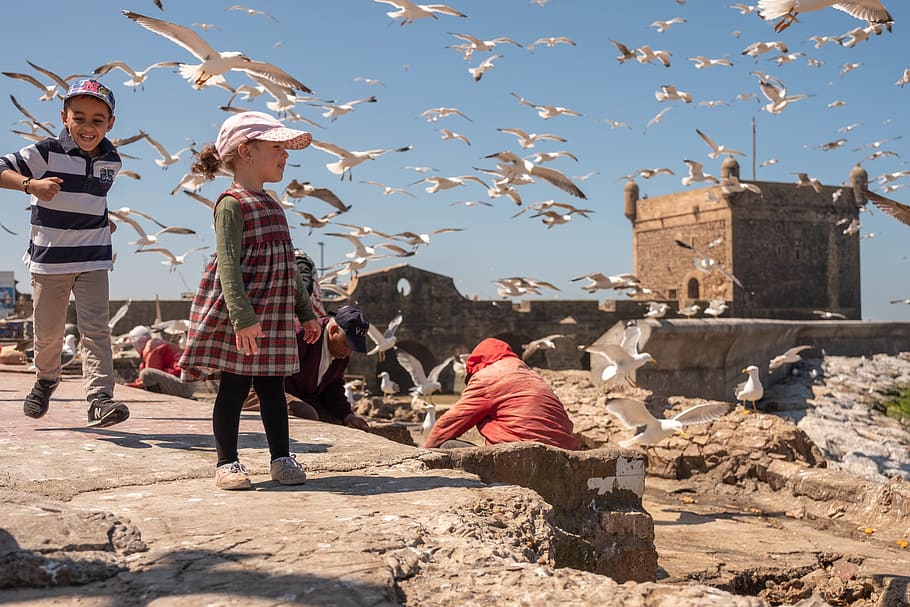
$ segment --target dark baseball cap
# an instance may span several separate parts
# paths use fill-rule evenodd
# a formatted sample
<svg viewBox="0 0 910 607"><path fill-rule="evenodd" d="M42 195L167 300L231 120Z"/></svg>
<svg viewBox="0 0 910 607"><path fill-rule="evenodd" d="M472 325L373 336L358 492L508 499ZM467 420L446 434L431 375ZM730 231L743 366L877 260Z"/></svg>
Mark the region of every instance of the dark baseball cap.
<svg viewBox="0 0 910 607"><path fill-rule="evenodd" d="M73 82L70 86L64 98L68 99L75 96L84 95L92 96L100 99L108 105L113 115L115 105L114 93L107 87L96 80L92 79L81 79Z"/></svg>
<svg viewBox="0 0 910 607"><path fill-rule="evenodd" d="M336 311L335 316L335 321L342 329L346 335L346 339L352 350L362 353L367 353L366 337L370 322L360 310L351 306L343 306Z"/></svg>

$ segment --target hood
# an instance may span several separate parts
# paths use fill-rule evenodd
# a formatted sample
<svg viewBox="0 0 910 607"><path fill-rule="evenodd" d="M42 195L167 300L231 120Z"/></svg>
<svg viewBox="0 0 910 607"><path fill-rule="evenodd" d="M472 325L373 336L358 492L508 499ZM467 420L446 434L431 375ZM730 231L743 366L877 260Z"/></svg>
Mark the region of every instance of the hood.
<svg viewBox="0 0 910 607"><path fill-rule="evenodd" d="M487 338L480 342L471 353L465 364L465 369L468 376L472 375L492 364L502 359L511 357L518 358L507 343L501 340L493 338Z"/></svg>

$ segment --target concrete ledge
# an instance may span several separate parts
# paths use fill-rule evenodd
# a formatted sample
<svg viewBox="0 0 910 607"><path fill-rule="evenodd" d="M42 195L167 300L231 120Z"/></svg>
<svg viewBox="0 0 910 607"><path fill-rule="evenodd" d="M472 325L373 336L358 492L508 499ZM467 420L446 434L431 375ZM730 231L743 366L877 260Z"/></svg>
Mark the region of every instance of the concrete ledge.
<svg viewBox="0 0 910 607"><path fill-rule="evenodd" d="M761 369L761 378L766 388L789 372L786 364L769 376L768 365L770 359L795 345L806 344L814 346L814 350L806 350L803 355L820 357L823 353L846 356L860 356L878 353L896 354L903 351L910 351L910 322L822 321L791 321L731 318L727 319L644 319L636 321L643 334L638 348L653 355L657 365L647 365L638 371L636 381L641 387L661 395L676 395L734 402L734 387L746 379L741 369L753 363ZM599 338L594 345L619 344L625 327L625 322L618 322ZM600 386L602 372L607 363L602 356L591 356L591 382Z"/></svg>

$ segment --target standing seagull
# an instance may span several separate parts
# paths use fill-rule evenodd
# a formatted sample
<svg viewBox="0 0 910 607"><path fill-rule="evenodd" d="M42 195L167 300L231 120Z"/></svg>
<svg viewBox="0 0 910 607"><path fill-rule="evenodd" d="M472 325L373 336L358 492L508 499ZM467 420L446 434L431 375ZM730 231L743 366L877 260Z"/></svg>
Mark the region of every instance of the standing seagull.
<svg viewBox="0 0 910 607"><path fill-rule="evenodd" d="M879 0L852 0L848 1L834 0L758 0L758 7L759 15L764 19L769 21L781 18L774 26L775 32L781 32L797 20L797 15L803 12L815 11L830 7L840 10L858 19L865 20L871 23L880 23L885 25L890 32L894 19Z"/></svg>
<svg viewBox="0 0 910 607"><path fill-rule="evenodd" d="M380 389L383 395L383 400L387 396L391 396L395 394L399 391L399 385L391 379L389 373L384 371L379 373L377 377L380 378Z"/></svg>
<svg viewBox="0 0 910 607"><path fill-rule="evenodd" d="M386 15L392 19L401 19L400 25L404 25L412 22L417 19L431 17L438 20L436 13L465 18L468 16L448 6L440 4L414 4L406 0L374 0L375 2L388 4L397 8L399 10L387 12Z"/></svg>
<svg viewBox="0 0 910 607"><path fill-rule="evenodd" d="M742 369L742 373L748 374L748 379L744 382L737 385L734 390L734 394L737 401L743 404L743 413L746 414L750 412L745 406L745 402L751 402L753 410L756 410L755 403L763 397L764 393L763 387L760 380L759 369L756 365L750 365Z"/></svg>
<svg viewBox="0 0 910 607"><path fill-rule="evenodd" d="M187 27L135 13L124 9L122 14L149 30L170 40L190 53L203 63L196 65L181 64L179 73L197 89L212 85L226 85L223 74L232 70L240 71L256 75L281 85L312 94L312 90L279 68L268 63L252 60L239 51L227 51L219 52L209 45L198 33Z"/></svg>
<svg viewBox="0 0 910 607"><path fill-rule="evenodd" d="M653 445L677 433L684 436L683 427L694 424L710 422L724 415L730 407L724 403L707 403L694 406L687 409L670 419L657 419L650 413L641 401L630 399L611 399L606 406L608 412L617 417L626 428L640 430L634 437L619 442L620 447L629 448L635 445Z"/></svg>

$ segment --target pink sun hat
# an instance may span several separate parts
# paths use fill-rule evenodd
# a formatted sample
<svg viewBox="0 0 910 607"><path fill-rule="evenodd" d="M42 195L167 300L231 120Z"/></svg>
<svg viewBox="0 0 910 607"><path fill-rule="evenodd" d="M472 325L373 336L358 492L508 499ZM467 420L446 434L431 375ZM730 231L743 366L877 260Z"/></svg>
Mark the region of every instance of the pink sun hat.
<svg viewBox="0 0 910 607"><path fill-rule="evenodd" d="M312 136L309 132L288 128L269 114L253 111L248 111L233 115L224 121L220 129L215 145L218 155L221 159L228 153L236 149L240 144L253 140L260 140L282 142L287 143L287 149L299 150L308 147L312 140Z"/></svg>

